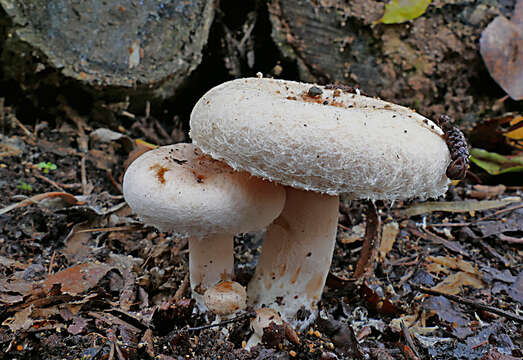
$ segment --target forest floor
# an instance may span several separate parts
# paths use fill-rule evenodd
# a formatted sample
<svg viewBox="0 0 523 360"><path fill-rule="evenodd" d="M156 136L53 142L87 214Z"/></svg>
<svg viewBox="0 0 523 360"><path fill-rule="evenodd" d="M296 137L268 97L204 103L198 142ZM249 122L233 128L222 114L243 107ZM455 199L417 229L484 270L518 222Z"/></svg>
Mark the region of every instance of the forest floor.
<svg viewBox="0 0 523 360"><path fill-rule="evenodd" d="M475 175L451 187L446 198L427 202L376 203L381 224L367 224L369 203L341 201L336 249L330 273L320 305L320 316L310 329L283 337L268 334L265 342L249 351L242 349L250 335L250 312L239 313L232 323L208 327L215 316L194 310L188 283L188 253L186 241L143 225L135 218L122 196L121 182L125 167L148 144L134 141L145 134L159 134L173 142L184 139L183 132L166 133L154 119L122 113L133 118L134 126L116 132L92 127L93 121L62 102L56 123L23 124L17 117L14 109L0 104L0 121L0 258L0 358L11 359L335 359L518 359L523 356L523 261L523 187L498 184L480 185ZM261 234L245 234L235 238L237 281L246 284L252 275L261 244ZM366 225L369 232L381 233L381 244L373 274L356 282L352 277L364 243Z"/></svg>

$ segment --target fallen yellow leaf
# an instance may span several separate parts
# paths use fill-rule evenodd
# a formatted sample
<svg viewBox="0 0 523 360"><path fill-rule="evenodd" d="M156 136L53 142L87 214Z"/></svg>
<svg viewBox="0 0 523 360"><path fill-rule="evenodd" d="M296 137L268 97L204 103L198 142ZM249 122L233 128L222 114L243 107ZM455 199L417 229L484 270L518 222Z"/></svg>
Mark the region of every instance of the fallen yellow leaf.
<svg viewBox="0 0 523 360"><path fill-rule="evenodd" d="M391 250L399 232L399 226L397 222L391 222L384 225L382 232L382 237L379 250L379 256L378 260L381 262Z"/></svg>
<svg viewBox="0 0 523 360"><path fill-rule="evenodd" d="M426 259L432 262L443 266L450 269L459 270L478 276L482 275L481 274L476 266L470 262L457 258L453 257L445 256L447 257L439 256L434 257L430 256Z"/></svg>
<svg viewBox="0 0 523 360"><path fill-rule="evenodd" d="M471 286L477 289L485 287L484 281L476 275L465 272L458 272L447 277L441 282L437 285L431 288L432 289L446 294L455 295L460 293L463 286Z"/></svg>

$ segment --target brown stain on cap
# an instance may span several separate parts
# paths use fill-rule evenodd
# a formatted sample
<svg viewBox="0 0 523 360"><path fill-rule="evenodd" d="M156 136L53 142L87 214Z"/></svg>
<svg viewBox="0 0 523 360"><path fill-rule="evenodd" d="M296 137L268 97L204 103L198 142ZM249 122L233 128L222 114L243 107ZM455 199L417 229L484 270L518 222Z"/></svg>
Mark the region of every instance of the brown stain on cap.
<svg viewBox="0 0 523 360"><path fill-rule="evenodd" d="M155 171L155 175L158 182L162 184L165 184L166 181L164 176L167 171L169 171L169 169L164 167L159 164L153 164L148 170Z"/></svg>
<svg viewBox="0 0 523 360"><path fill-rule="evenodd" d="M220 293L225 292L225 293L233 291L233 285L232 281L223 281L221 282L215 286L216 291Z"/></svg>
<svg viewBox="0 0 523 360"><path fill-rule="evenodd" d="M206 178L206 176L202 174L197 173L195 170L192 170L193 175L195 176L197 184L198 183L203 183L203 182Z"/></svg>
<svg viewBox="0 0 523 360"><path fill-rule="evenodd" d="M334 100L328 101L328 97L324 99L325 98L319 97L313 97L309 95L306 93L302 94L302 96L303 101L305 102L312 103L316 103L322 105L326 105L333 106L341 108L349 108L349 106L346 106L342 101L338 101ZM332 96L335 97L335 95Z"/></svg>

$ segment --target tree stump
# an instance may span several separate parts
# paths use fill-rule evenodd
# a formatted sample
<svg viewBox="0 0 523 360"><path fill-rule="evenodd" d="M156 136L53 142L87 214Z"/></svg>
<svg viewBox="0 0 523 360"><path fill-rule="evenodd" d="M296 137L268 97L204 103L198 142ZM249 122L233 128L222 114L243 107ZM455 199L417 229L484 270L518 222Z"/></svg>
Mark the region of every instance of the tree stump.
<svg viewBox="0 0 523 360"><path fill-rule="evenodd" d="M491 106L496 97L502 97L503 93L488 76L479 53L478 41L482 31L494 17L500 14L511 15L515 1L452 1L434 0L423 15L406 23L387 25L378 22L385 12L385 2L366 0L343 1L337 0L304 1L298 0L271 0L268 6L273 29L272 36L283 55L297 63L301 79L309 82L328 83L338 82L359 87L368 94L411 107L429 116L445 113L462 120L473 120L478 112ZM490 80L480 82L481 78Z"/></svg>
<svg viewBox="0 0 523 360"><path fill-rule="evenodd" d="M214 13L214 0L195 0L189 1L175 0L155 1L133 0L108 1L88 0L77 1L57 0L0 0L0 6L5 12L7 19L6 39L3 45L2 58L4 77L15 79L29 87L35 80L34 74L56 70L66 77L90 88L112 90L125 95L144 93L162 98L170 96L200 62L202 57L201 51L206 42Z"/></svg>

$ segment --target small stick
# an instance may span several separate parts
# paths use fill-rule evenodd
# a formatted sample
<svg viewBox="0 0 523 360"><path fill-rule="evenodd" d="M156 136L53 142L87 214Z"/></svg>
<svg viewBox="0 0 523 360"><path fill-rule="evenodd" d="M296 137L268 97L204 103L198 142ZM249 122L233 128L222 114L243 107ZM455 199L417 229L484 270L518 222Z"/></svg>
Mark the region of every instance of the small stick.
<svg viewBox="0 0 523 360"><path fill-rule="evenodd" d="M504 241L508 243L517 244L523 244L523 238L520 238L509 236L502 234L498 234L499 240Z"/></svg>
<svg viewBox="0 0 523 360"><path fill-rule="evenodd" d="M513 207L502 209L478 219L472 221L473 224L484 220L510 211L518 209L523 207L523 203Z"/></svg>
<svg viewBox="0 0 523 360"><path fill-rule="evenodd" d="M174 330L169 333L165 338L165 342L169 342L173 339L179 334L183 332L192 332L199 331L215 327L220 327L232 323L255 317L256 315L254 311L249 311L245 313L228 320L225 320L215 324L210 324L197 327L192 327L184 328L180 330Z"/></svg>
<svg viewBox="0 0 523 360"><path fill-rule="evenodd" d="M56 255L56 251L53 251L53 253L50 260L48 271L48 275L51 275L52 274L52 270L54 266L54 263Z"/></svg>
<svg viewBox="0 0 523 360"><path fill-rule="evenodd" d="M38 172L33 171L33 176L34 176L48 183L52 186L63 192L65 192L64 188L63 188L58 184L54 181L42 175L37 173Z"/></svg>
<svg viewBox="0 0 523 360"><path fill-rule="evenodd" d="M34 140L35 138L34 134L25 127L16 117L16 116L11 117L13 118L16 123L30 138Z"/></svg>
<svg viewBox="0 0 523 360"><path fill-rule="evenodd" d="M478 343L477 344L472 346L472 347L470 348L475 349L484 345L487 345L489 343L489 339L488 338L483 341Z"/></svg>
<svg viewBox="0 0 523 360"><path fill-rule="evenodd" d="M108 360L112 360L114 359L115 349L115 343L111 341L110 346L110 351Z"/></svg>
<svg viewBox="0 0 523 360"><path fill-rule="evenodd" d="M82 187L80 183L72 183L70 184L56 183L59 184L62 188L67 189L74 189Z"/></svg>
<svg viewBox="0 0 523 360"><path fill-rule="evenodd" d="M471 257L468 253L464 251L458 243L440 237L434 234L426 234L420 231L415 228L409 226L407 229L411 232L412 235L419 237L423 239L437 243L452 251L460 254L467 257Z"/></svg>
<svg viewBox="0 0 523 360"><path fill-rule="evenodd" d="M86 203L82 201L78 201L75 196L65 192L49 192L45 193L39 194L23 200L17 203L12 204L0 209L0 215L4 214L14 209L26 206L37 203L47 198L59 197L67 203L71 205L82 205Z"/></svg>
<svg viewBox="0 0 523 360"><path fill-rule="evenodd" d="M408 346L413 353L415 359L419 359L420 357L419 353L418 353L408 329L403 321L401 321L400 324L403 335Z"/></svg>
<svg viewBox="0 0 523 360"><path fill-rule="evenodd" d="M83 195L88 195L87 181L86 168L86 159L84 154L81 159L81 175L82 191Z"/></svg>
<svg viewBox="0 0 523 360"><path fill-rule="evenodd" d="M337 224L338 226L339 227L343 230L348 231L352 230L350 228L339 223Z"/></svg>
<svg viewBox="0 0 523 360"><path fill-rule="evenodd" d="M502 316L520 323L523 323L523 317L517 315L512 313L507 312L501 309L481 303L477 303L459 296L447 294L442 292L438 291L417 286L418 285L411 284L412 288L423 293L436 296L442 296L451 300L455 302L465 304L475 308L496 314Z"/></svg>
<svg viewBox="0 0 523 360"><path fill-rule="evenodd" d="M232 323L241 321L246 319L253 318L257 315L254 313L256 312L252 311L237 316L231 319L222 321L218 323L214 324L210 324L197 327L187 328L183 329L183 330L191 332L196 331L198 331L215 327L218 327L226 325Z"/></svg>
<svg viewBox="0 0 523 360"><path fill-rule="evenodd" d="M125 226L122 226L102 228L92 228L80 230L75 233L81 233L100 232L105 232L126 231L134 231L138 230L142 228L142 225L129 225Z"/></svg>
<svg viewBox="0 0 523 360"><path fill-rule="evenodd" d="M459 227L472 225L476 223L487 219L496 216L503 214L503 213L512 211L523 207L523 203L512 207L503 209L482 217L478 219L475 219L469 222L455 223L441 223L427 224L427 226L436 227Z"/></svg>
<svg viewBox="0 0 523 360"><path fill-rule="evenodd" d="M437 223L427 224L427 227L461 227L468 226L472 224L471 222L463 222L459 223Z"/></svg>
<svg viewBox="0 0 523 360"><path fill-rule="evenodd" d="M148 119L150 116L150 107L151 109L150 101L147 100L145 106L145 119Z"/></svg>

